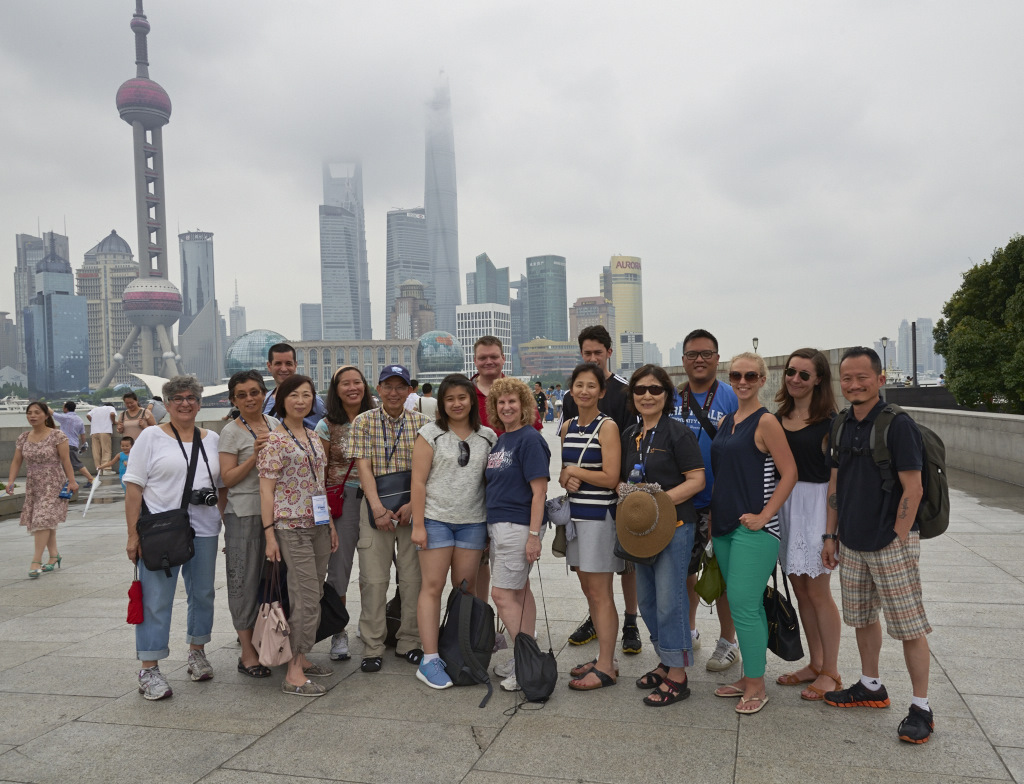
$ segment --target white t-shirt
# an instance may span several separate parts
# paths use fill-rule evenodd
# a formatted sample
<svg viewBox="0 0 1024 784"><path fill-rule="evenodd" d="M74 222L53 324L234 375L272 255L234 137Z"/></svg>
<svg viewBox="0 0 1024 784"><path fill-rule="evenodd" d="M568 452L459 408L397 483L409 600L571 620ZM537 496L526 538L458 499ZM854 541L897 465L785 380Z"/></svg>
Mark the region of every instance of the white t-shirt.
<svg viewBox="0 0 1024 784"><path fill-rule="evenodd" d="M421 396L419 400L419 409L424 415L429 417L432 421L436 416L438 406L437 399L431 396L432 397Z"/></svg>
<svg viewBox="0 0 1024 784"><path fill-rule="evenodd" d="M420 399L420 395L414 392L410 392L404 404L404 408L410 411L414 411L418 410L418 402Z"/></svg>
<svg viewBox="0 0 1024 784"><path fill-rule="evenodd" d="M146 505L151 513L167 511L179 507L189 464L176 438L157 427L147 427L141 432L130 453L123 481L141 486ZM214 488L223 486L220 476L219 435L210 429L202 442L209 467L209 475L200 451L193 485L194 489L209 487L212 475ZM191 524L197 537L219 536L221 519L218 507L189 504L188 508ZM191 457L191 444L184 445L187 456Z"/></svg>
<svg viewBox="0 0 1024 784"><path fill-rule="evenodd" d="M112 434L113 424L110 418L112 414L117 414L113 406L103 405L92 409L87 413L90 420L92 434Z"/></svg>

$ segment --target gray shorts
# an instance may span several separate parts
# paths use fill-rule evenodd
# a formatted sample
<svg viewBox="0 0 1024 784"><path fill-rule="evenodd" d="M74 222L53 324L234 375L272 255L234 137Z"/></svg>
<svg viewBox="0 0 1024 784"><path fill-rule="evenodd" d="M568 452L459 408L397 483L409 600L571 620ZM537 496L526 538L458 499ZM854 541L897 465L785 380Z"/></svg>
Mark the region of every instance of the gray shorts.
<svg viewBox="0 0 1024 784"><path fill-rule="evenodd" d="M69 447L69 455L71 464L74 472L80 471L84 466L80 457L80 448L76 447Z"/></svg>
<svg viewBox="0 0 1024 784"><path fill-rule="evenodd" d="M604 520L575 521L576 537L567 543L566 550L567 564L581 571L597 573L610 572L621 572L624 568L624 561L614 556L614 549L617 541L615 523L609 511Z"/></svg>

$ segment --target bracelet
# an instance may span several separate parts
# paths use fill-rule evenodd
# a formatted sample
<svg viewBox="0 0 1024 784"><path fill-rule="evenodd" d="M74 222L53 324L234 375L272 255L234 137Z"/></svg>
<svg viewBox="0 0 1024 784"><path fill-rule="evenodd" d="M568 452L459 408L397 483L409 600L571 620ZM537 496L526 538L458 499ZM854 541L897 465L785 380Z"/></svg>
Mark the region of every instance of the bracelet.
<svg viewBox="0 0 1024 784"><path fill-rule="evenodd" d="M533 531L531 530L528 532L530 536L534 536L539 537L541 532L537 531Z"/></svg>
<svg viewBox="0 0 1024 784"><path fill-rule="evenodd" d="M822 535L822 541L831 540L838 541L838 534L834 533L830 534L826 533Z"/></svg>
<svg viewBox="0 0 1024 784"><path fill-rule="evenodd" d="M263 527L264 530L267 530L275 527L275 524L273 523L269 525Z"/></svg>

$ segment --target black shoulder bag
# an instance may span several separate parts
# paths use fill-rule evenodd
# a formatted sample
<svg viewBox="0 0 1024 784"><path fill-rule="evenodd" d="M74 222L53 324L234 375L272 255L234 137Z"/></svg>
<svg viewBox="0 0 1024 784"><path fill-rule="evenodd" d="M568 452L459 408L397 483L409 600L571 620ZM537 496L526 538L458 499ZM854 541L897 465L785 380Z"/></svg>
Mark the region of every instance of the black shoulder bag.
<svg viewBox="0 0 1024 784"><path fill-rule="evenodd" d="M136 530L139 537L143 563L151 571L163 570L167 578L171 578L171 568L188 562L194 555L194 542L195 532L191 526L188 508L201 445L200 431L196 428L193 434L192 449L180 508L157 513L150 513L143 499L142 510L137 522ZM179 445L185 455L184 448L179 437Z"/></svg>

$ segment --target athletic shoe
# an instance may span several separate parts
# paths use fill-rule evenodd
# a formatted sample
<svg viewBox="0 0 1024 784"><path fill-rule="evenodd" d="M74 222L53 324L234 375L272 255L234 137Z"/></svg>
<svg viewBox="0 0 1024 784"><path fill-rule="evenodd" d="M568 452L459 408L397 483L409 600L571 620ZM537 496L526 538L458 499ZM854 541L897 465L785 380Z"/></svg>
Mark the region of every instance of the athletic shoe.
<svg viewBox="0 0 1024 784"><path fill-rule="evenodd" d="M898 736L900 740L915 744L927 743L934 728L934 716L932 711L923 709L916 705L911 704L907 717L903 719L898 728Z"/></svg>
<svg viewBox="0 0 1024 784"><path fill-rule="evenodd" d="M453 683L446 671L446 666L444 661L439 658L435 658L429 662L423 661L418 667L416 673L416 677L431 688L440 690L451 687Z"/></svg>
<svg viewBox="0 0 1024 784"><path fill-rule="evenodd" d="M890 706L890 700L883 684L878 690L873 691L864 686L862 681L858 680L849 687L842 690L826 692L823 699L829 705L846 708L857 707L886 708Z"/></svg>
<svg viewBox="0 0 1024 784"><path fill-rule="evenodd" d="M504 663L498 664L494 666L493 671L496 676L502 679L514 674L515 670L515 658L513 656Z"/></svg>
<svg viewBox="0 0 1024 784"><path fill-rule="evenodd" d="M597 639L596 631L593 625L591 617L589 615L568 638L568 642L573 645L583 645L593 640Z"/></svg>
<svg viewBox="0 0 1024 784"><path fill-rule="evenodd" d="M712 655L706 663L706 668L708 671L719 672L726 670L741 659L738 646L721 638L720 638Z"/></svg>
<svg viewBox="0 0 1024 784"><path fill-rule="evenodd" d="M143 695L145 699L153 701L171 697L173 693L171 688L160 671L158 665L154 667L140 670L138 678L138 692Z"/></svg>
<svg viewBox="0 0 1024 784"><path fill-rule="evenodd" d="M624 624L622 631L622 637L621 648L624 653L630 655L640 654L642 647L642 643L638 627L635 623L630 624Z"/></svg>
<svg viewBox="0 0 1024 784"><path fill-rule="evenodd" d="M336 661L348 660L350 657L348 636L347 631L343 631L333 635L331 640L330 659Z"/></svg>
<svg viewBox="0 0 1024 784"><path fill-rule="evenodd" d="M188 656L188 663L187 670L190 676L193 681L205 681L213 678L213 669L203 650L190 650Z"/></svg>
<svg viewBox="0 0 1024 784"><path fill-rule="evenodd" d="M520 691L521 689L518 683L514 671L512 674L500 682L500 686L503 690L511 692Z"/></svg>
<svg viewBox="0 0 1024 784"><path fill-rule="evenodd" d="M700 650L701 645L700 634L699 630L695 630L691 635L692 648L693 652Z"/></svg>
<svg viewBox="0 0 1024 784"><path fill-rule="evenodd" d="M492 649L492 654L500 650L508 649L508 643L504 633L500 632L496 634L495 641L494 645Z"/></svg>

